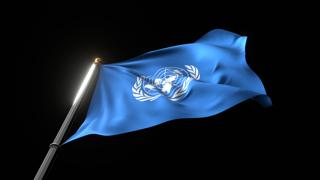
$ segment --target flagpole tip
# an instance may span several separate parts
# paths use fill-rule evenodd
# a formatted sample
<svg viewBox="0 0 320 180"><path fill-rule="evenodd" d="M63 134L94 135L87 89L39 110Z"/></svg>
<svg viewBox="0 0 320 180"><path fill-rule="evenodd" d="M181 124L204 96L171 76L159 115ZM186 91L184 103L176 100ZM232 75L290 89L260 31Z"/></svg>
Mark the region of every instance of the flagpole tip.
<svg viewBox="0 0 320 180"><path fill-rule="evenodd" d="M101 64L102 61L101 58L97 57L96 59L95 57L94 64Z"/></svg>

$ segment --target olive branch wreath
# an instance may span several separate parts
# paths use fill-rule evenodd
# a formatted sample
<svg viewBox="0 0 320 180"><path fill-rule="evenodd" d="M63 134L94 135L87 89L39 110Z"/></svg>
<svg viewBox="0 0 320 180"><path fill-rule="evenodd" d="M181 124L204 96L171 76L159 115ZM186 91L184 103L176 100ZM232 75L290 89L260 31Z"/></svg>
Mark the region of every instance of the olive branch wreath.
<svg viewBox="0 0 320 180"><path fill-rule="evenodd" d="M187 78L183 83L181 87L169 98L169 100L174 101L178 101L186 93L188 89L187 88L189 84L193 79L195 80L199 80L200 78L200 74L198 70L195 66L191 65L185 65L187 73L188 72L190 76L191 77L187 77ZM143 77L140 77L138 76L136 81L132 88L133 95L137 100L142 101L152 101L160 97L162 95L160 94L159 94L155 96L151 96L143 92L142 87Z"/></svg>

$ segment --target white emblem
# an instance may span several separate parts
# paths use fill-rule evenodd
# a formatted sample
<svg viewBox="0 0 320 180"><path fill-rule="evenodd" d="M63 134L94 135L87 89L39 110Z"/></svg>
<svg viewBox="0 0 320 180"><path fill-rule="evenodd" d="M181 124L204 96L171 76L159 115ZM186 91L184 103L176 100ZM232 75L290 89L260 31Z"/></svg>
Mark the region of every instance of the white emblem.
<svg viewBox="0 0 320 180"><path fill-rule="evenodd" d="M154 75L150 76L138 76L137 79L132 88L133 95L137 100L142 101L152 101L158 99L161 95L166 96L169 100L173 101L177 101L181 99L186 95L189 85L192 80L200 80L200 74L198 70L195 66L191 65L185 65L186 70L181 68L175 67L167 67L159 69Z"/></svg>

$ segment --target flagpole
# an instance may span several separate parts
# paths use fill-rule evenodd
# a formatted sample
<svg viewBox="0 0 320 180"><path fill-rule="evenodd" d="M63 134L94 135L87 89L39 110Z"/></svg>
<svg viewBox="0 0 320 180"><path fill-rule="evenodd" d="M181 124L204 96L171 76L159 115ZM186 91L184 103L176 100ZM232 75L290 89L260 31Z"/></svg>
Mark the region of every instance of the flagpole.
<svg viewBox="0 0 320 180"><path fill-rule="evenodd" d="M90 68L79 89L72 105L63 123L54 140L49 146L49 149L39 169L38 170L34 180L42 180L54 156L57 150L60 146L63 138L70 124L77 109L78 108L87 88L87 86L89 83L96 68L100 65L101 61L101 59L100 58L96 58Z"/></svg>

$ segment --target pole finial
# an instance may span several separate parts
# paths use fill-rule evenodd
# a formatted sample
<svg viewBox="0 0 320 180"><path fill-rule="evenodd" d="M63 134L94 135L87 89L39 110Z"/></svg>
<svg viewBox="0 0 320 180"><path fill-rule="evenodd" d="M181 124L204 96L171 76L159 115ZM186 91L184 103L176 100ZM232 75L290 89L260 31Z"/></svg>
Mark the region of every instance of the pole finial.
<svg viewBox="0 0 320 180"><path fill-rule="evenodd" d="M101 64L102 61L101 58L97 57L96 59L95 57L94 64Z"/></svg>

